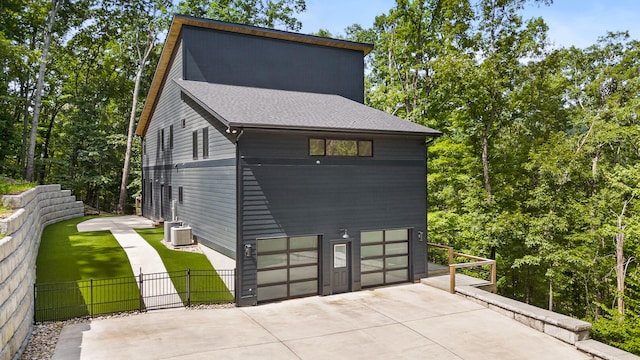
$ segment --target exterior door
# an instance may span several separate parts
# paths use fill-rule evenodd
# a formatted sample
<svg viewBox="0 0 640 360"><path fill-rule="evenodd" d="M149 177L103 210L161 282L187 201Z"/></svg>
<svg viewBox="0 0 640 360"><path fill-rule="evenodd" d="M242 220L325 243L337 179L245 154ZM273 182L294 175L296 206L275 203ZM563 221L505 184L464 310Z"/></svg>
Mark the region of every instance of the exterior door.
<svg viewBox="0 0 640 360"><path fill-rule="evenodd" d="M331 282L332 294L348 292L352 289L350 288L351 280L351 242L332 242L332 249L331 274Z"/></svg>
<svg viewBox="0 0 640 360"><path fill-rule="evenodd" d="M159 203L160 209L160 216L163 220L165 218L164 213L164 201L165 191L164 184L161 184L160 189L160 205Z"/></svg>

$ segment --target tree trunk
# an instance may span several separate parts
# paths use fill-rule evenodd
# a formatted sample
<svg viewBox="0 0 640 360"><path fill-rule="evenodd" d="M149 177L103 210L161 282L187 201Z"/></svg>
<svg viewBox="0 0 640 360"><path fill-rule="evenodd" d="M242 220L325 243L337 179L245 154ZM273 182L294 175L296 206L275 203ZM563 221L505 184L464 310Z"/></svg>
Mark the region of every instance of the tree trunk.
<svg viewBox="0 0 640 360"><path fill-rule="evenodd" d="M47 130L45 141L41 155L41 168L39 176L39 183L42 184L44 183L46 171L46 163L44 160L49 158L49 154L48 149L49 149L50 141L52 133L52 129L59 110L55 108L55 110L51 116Z"/></svg>
<svg viewBox="0 0 640 360"><path fill-rule="evenodd" d="M617 282L617 301L618 313L622 316L624 316L625 310L624 296L625 288L626 262L624 255L624 249L625 235L624 230L627 226L622 222L628 205L633 199L633 195L629 200L625 200L620 214L617 214L617 227L619 232L614 235L615 249L616 265L615 270Z"/></svg>
<svg viewBox="0 0 640 360"><path fill-rule="evenodd" d="M553 311L553 278L550 277L549 280L549 294L548 309L549 311Z"/></svg>
<svg viewBox="0 0 640 360"><path fill-rule="evenodd" d="M131 157L133 139L135 126L136 111L140 85L141 80L145 65L149 56L154 46L156 36L152 30L149 33L148 43L143 55L139 60L137 73L136 74L129 122L127 143L123 168L118 204L116 209L118 214L124 214L125 210L127 190L129 172Z"/></svg>
<svg viewBox="0 0 640 360"><path fill-rule="evenodd" d="M26 181L33 181L34 179L35 167L34 162L37 133L37 125L38 125L42 99L42 92L44 84L44 79L53 27L55 20L59 4L58 0L52 0L52 7L49 16L46 32L44 38L44 43L42 57L40 60L40 65L35 95L34 112L32 120L28 154L27 155L27 165L25 177Z"/></svg>

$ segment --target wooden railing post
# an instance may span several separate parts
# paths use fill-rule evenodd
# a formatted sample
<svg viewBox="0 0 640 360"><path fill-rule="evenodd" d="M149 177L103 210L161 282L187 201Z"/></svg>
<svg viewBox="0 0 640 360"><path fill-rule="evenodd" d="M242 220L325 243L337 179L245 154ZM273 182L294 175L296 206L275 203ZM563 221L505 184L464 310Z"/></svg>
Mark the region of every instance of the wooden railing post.
<svg viewBox="0 0 640 360"><path fill-rule="evenodd" d="M495 259L491 265L491 282L495 287L497 280L497 268Z"/></svg>
<svg viewBox="0 0 640 360"><path fill-rule="evenodd" d="M456 270L455 266L451 265L449 266L450 278L450 293L455 294L455 280Z"/></svg>
<svg viewBox="0 0 640 360"><path fill-rule="evenodd" d="M448 264L450 265L454 263L454 256L453 247L448 247Z"/></svg>

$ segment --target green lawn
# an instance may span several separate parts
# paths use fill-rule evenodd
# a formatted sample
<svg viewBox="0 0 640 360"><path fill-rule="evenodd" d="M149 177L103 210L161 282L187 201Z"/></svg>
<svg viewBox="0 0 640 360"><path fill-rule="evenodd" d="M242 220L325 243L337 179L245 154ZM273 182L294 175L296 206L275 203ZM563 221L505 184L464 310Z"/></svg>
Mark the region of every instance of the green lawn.
<svg viewBox="0 0 640 360"><path fill-rule="evenodd" d="M54 308L66 309L66 318L139 309L140 301L138 288L126 254L109 231L98 231L82 233L77 231L76 224L94 218L94 215L62 221L48 226L44 229L36 263L36 281L39 285L36 301L38 309ZM38 320L42 321L55 319L51 313L38 312ZM66 282L63 287L59 284L53 285L44 284ZM107 278L111 280L97 280ZM107 283L111 284L107 290Z"/></svg>
<svg viewBox="0 0 640 360"><path fill-rule="evenodd" d="M36 277L37 287L36 304L38 321L59 320L75 317L141 309L141 305L138 286L126 254L110 231L97 231L82 233L77 231L77 224L96 217L88 216L68 220L47 226L43 232L36 262ZM190 300L192 304L229 302L233 302L234 298L203 254L170 250L161 243L163 236L163 228L137 230L140 235L154 247L161 257L177 289L186 305L186 269L190 269Z"/></svg>
<svg viewBox="0 0 640 360"><path fill-rule="evenodd" d="M136 230L160 255L167 270L170 274L177 291L181 294L184 302L187 302L183 294L186 293L186 283L183 275L187 269L191 269L190 291L192 304L206 303L233 302L234 298L222 280L219 276L204 276L205 274L216 273L214 269L204 254L173 250L168 248L161 242L164 236L163 232L163 228L152 228L148 229L138 229Z"/></svg>

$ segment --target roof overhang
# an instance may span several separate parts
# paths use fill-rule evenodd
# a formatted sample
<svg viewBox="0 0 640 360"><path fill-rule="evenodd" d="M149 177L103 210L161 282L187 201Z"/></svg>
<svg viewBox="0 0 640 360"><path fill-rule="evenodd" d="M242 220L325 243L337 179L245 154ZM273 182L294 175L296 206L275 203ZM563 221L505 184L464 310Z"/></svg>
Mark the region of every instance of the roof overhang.
<svg viewBox="0 0 640 360"><path fill-rule="evenodd" d="M238 24L201 18L176 14L172 20L154 76L136 129L136 135L141 136L145 134L165 82L169 67L181 35L183 25L251 35L310 44L360 51L366 56L372 49L374 45L343 40L327 38L259 27Z"/></svg>
<svg viewBox="0 0 640 360"><path fill-rule="evenodd" d="M256 88L174 79L172 81L181 89L181 93L227 128L274 130L286 130L353 133L359 133L437 137L442 136L441 132L397 117L346 98L336 95Z"/></svg>

